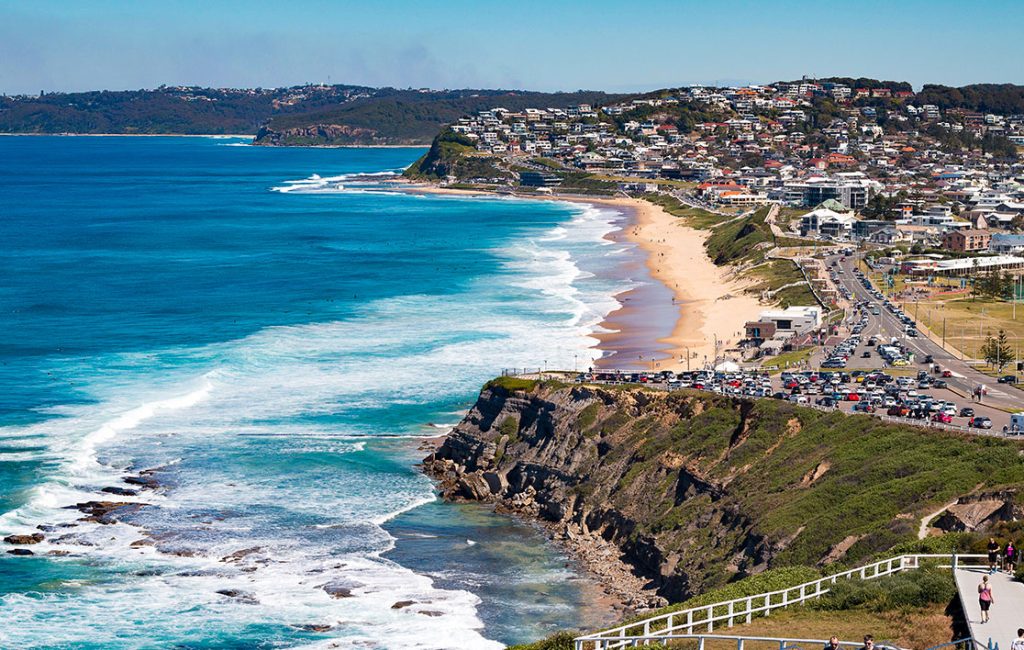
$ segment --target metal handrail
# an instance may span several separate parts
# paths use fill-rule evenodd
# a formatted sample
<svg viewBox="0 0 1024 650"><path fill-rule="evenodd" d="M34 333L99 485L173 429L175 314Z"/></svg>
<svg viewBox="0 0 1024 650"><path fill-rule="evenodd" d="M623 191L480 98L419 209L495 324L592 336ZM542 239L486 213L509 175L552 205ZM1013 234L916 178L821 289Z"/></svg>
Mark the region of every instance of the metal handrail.
<svg viewBox="0 0 1024 650"><path fill-rule="evenodd" d="M585 643L596 649L630 647L633 638L650 641L661 641L678 631L685 630L685 635L695 637L694 628L706 626L708 633L714 632L715 624L724 621L727 627L732 627L737 619L749 624L757 614L767 616L774 610L818 598L832 590L825 585L834 585L842 578L869 580L919 568L921 560L946 559L951 561L951 565L940 565L940 568L958 568L962 560L985 559L985 554L904 554L845 571L787 588L662 614L609 629L577 637L575 643L576 650L583 650ZM664 627L655 630L651 627L663 623ZM636 630L642 630L642 634L631 634Z"/></svg>
<svg viewBox="0 0 1024 650"><path fill-rule="evenodd" d="M737 650L744 650L745 642L765 642L778 644L779 650L790 650L797 647L789 644L814 644L820 646L826 646L830 640L820 639L807 639L783 637L769 637L699 634L673 634L659 637L658 641L663 645L667 645L669 641L690 640L698 640L698 650L705 650L705 641L736 641ZM634 636L614 640L627 642L624 647L635 647L642 644L649 645L648 638L640 636ZM863 646L863 642L839 641L839 647L843 646L857 648ZM882 650L904 650L897 646L888 644L875 644L875 648ZM599 646L603 648L611 646Z"/></svg>
<svg viewBox="0 0 1024 650"><path fill-rule="evenodd" d="M969 643L973 645L973 647L979 650L998 650L998 643L996 643L990 638L987 643L983 643L972 637L969 637L957 640L948 642L931 647L925 650L940 650L941 648L954 647Z"/></svg>

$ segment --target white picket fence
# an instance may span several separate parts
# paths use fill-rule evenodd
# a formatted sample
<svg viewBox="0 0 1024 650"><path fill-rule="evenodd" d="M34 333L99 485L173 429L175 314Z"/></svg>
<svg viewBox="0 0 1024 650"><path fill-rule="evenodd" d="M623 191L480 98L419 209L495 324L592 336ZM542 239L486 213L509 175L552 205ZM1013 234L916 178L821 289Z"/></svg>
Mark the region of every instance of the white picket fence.
<svg viewBox="0 0 1024 650"><path fill-rule="evenodd" d="M831 590L831 586L844 579L869 580L919 568L922 560L945 560L950 563L939 567L955 569L966 561L987 559L985 555L905 554L873 563L784 589L691 608L659 615L610 629L577 637L575 643L576 650L606 650L652 644L664 645L672 638L709 639L730 637L714 637L709 635L718 627L731 628L736 622L749 623L757 616L769 616L772 611L819 598Z"/></svg>

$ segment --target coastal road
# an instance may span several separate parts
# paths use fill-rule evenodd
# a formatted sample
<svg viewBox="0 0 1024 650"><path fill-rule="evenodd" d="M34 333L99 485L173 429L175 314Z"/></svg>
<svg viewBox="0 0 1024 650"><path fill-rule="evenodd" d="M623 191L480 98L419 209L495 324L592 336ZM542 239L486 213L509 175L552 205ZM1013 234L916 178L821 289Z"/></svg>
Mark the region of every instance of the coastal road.
<svg viewBox="0 0 1024 650"><path fill-rule="evenodd" d="M852 293L854 302L866 301L879 305L879 315L869 314L867 325L862 333L862 338L865 342L874 334L883 339L899 338L906 347L914 352L918 369L929 369L922 359L929 354L942 368L950 371L952 376L944 379L952 390L969 400L973 392L979 385L987 386L988 393L982 403L1007 411L1024 410L1024 393L996 383L995 379L974 369L938 343L923 335L916 337L907 337L904 331L904 325L875 298L868 291L853 274L860 256L849 256L845 260L839 255L826 257L825 262L828 266L837 261L840 273L837 281ZM850 360L850 368L865 367L876 367L880 361L877 357L861 359L861 351L873 349L862 345Z"/></svg>

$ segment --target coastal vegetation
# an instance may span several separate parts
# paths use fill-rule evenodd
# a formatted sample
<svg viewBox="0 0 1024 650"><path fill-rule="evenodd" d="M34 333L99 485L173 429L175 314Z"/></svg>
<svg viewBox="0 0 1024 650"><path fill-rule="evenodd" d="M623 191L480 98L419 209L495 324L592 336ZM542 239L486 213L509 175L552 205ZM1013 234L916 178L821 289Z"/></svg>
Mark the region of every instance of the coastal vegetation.
<svg viewBox="0 0 1024 650"><path fill-rule="evenodd" d="M166 86L151 90L54 93L0 97L0 133L257 134L256 143L297 146L351 144L394 144L427 145L445 125L468 113L500 106L515 110L537 105L561 107L577 104L614 101L624 96L591 91L552 93L510 90L463 89L441 91L316 84L296 87L243 89Z"/></svg>
<svg viewBox="0 0 1024 650"><path fill-rule="evenodd" d="M602 387L552 385L516 386L512 393L501 383L490 385L437 456L449 455L468 470L495 471L510 477L511 491L520 492L533 484L543 511L565 525L584 525L619 544L650 577L665 597L678 601L774 567L812 567L863 561L916 538L922 513L963 494L1022 485L1024 477L1019 443L885 423L877 419L821 412L771 400L748 401L684 391L662 393L635 387L608 391ZM516 417L516 442L510 445L501 422ZM511 477L522 474L521 485Z"/></svg>
<svg viewBox="0 0 1024 650"><path fill-rule="evenodd" d="M509 172L497 167L490 158L476 154L472 141L462 135L446 129L435 137L429 150L403 173L407 178L418 179L437 180L452 176L467 179L486 178L484 179L510 178Z"/></svg>
<svg viewBox="0 0 1024 650"><path fill-rule="evenodd" d="M606 387L525 382L502 378L488 383L475 406L437 453L428 472L458 466L465 468L445 491L449 496L495 500L511 511L541 520L571 536L577 546L592 538L614 542L627 562L673 604L653 612L664 613L791 586L895 553L978 552L987 539L982 533L950 533L918 540L921 523L937 506L966 495L999 494L1012 499L1024 481L1020 442L886 423L873 418L821 412L774 400L752 401L683 390L666 393L638 386ZM874 582L844 582L821 600L782 615L810 636L822 635L821 622L848 619L876 626L889 638L905 638L921 621L929 621L935 642L945 641L955 617L949 573L927 568ZM487 471L501 478L498 491L464 489ZM573 634L566 633L521 649L561 648ZM779 623L757 620L743 631L768 634ZM1003 523L995 526L996 534L1021 534L1019 524Z"/></svg>

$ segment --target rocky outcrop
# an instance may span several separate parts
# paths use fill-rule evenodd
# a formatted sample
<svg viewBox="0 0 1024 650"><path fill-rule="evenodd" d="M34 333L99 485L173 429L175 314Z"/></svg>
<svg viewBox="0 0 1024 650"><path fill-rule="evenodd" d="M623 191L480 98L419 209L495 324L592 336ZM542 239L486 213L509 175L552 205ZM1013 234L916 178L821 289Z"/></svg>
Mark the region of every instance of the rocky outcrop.
<svg viewBox="0 0 1024 650"><path fill-rule="evenodd" d="M341 124L313 124L303 126L278 130L265 126L260 128L252 144L268 146L290 146L372 144L381 144L385 142L377 137L377 130L368 128L359 128Z"/></svg>
<svg viewBox="0 0 1024 650"><path fill-rule="evenodd" d="M1016 490L1005 490L994 492L986 492L960 497L954 505L948 507L933 523L934 527L947 532L987 532L998 523L1019 519L1024 514L1016 503Z"/></svg>
<svg viewBox="0 0 1024 650"><path fill-rule="evenodd" d="M665 392L635 388L556 384L504 379L489 383L465 418L423 463L447 499L495 502L497 509L539 521L612 583L631 583L625 594L651 593L674 602L768 568L788 564L817 565L864 560L914 536L914 516L986 482L980 459L994 452L975 439L951 436L938 440L936 432L835 413L823 413L772 400L747 400L687 391ZM1006 516L1011 499L998 508L976 506L971 522ZM1019 463L1015 447L998 450L1002 462ZM900 449L926 455L927 460L901 461ZM625 573L612 566L624 562Z"/></svg>
<svg viewBox="0 0 1024 650"><path fill-rule="evenodd" d="M34 534L20 535L11 535L4 537L4 542L8 544L17 545L27 545L38 544L44 540L44 535L41 533L32 533Z"/></svg>
<svg viewBox="0 0 1024 650"><path fill-rule="evenodd" d="M503 509L552 524L556 536L595 556L607 557L609 545L617 549L613 559L623 559L634 571L638 587L647 586L666 599L680 599L708 585L708 567L717 560L737 575L763 571L772 557L773 547L757 533L748 517L723 499L725 483L706 476L696 459L665 448L642 460L637 457L643 440L634 433L635 424L670 426L689 415L693 404L665 400L665 395L581 387L552 392L509 391L496 387L484 390L477 403L436 452L425 460L426 471L439 479L442 493L448 498L496 502ZM677 508L685 504L695 515L666 528L656 510ZM683 541L699 531L707 538L700 544ZM639 605L657 605L660 598Z"/></svg>

